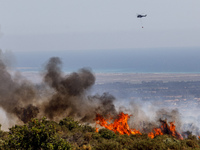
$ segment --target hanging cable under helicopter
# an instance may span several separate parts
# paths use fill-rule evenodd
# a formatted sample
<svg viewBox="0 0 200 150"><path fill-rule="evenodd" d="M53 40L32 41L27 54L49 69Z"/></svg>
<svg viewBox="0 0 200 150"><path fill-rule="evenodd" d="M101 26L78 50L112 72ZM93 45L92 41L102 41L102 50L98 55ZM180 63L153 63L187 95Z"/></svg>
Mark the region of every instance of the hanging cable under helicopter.
<svg viewBox="0 0 200 150"><path fill-rule="evenodd" d="M141 19L140 20L140 21L142 28L144 28L143 25L142 18L147 16L147 14L143 15L141 14L137 14L137 18Z"/></svg>

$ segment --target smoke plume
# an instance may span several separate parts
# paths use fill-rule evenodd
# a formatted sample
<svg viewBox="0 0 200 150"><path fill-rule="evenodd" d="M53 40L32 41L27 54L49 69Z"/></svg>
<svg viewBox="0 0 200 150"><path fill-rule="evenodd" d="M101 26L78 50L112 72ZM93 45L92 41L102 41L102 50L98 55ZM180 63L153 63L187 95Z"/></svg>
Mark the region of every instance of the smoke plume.
<svg viewBox="0 0 200 150"><path fill-rule="evenodd" d="M48 92L46 90L42 90L30 82L25 79L18 73L13 76L8 72L4 62L0 59L0 99L0 105L2 109L6 112L9 119L17 119L17 120L25 123L29 121L33 117L45 116L52 120L58 120L62 118L67 116L71 116L81 120L83 122L94 122L94 120L96 113L100 113L104 115L112 114L116 115L117 112L113 103L115 99L111 94L105 93L102 95L98 95L98 94L91 96L88 91L94 85L95 81L95 77L91 71L91 70L85 68L81 69L76 72L66 75L61 71L62 61L57 57L52 57L46 65L43 80L46 85L47 89L52 92ZM48 95L43 92L46 92L49 94L48 98L44 101L41 95Z"/></svg>
<svg viewBox="0 0 200 150"><path fill-rule="evenodd" d="M27 123L32 118L46 116L48 119L57 121L65 117L70 116L83 122L88 123L94 123L94 119L97 113L105 117L111 117L115 119L121 111L128 113L132 115L129 121L131 127L133 127L145 132L150 132L154 128L159 126L162 122L166 120L170 122L175 121L177 128L181 129L182 124L181 119L181 115L177 110L155 109L152 107L147 106L143 103L135 102L130 103L129 108L119 106L119 109L116 109L115 104L116 99L112 94L107 93L91 95L90 92L91 87L95 84L95 77L91 70L87 68L83 68L77 71L67 75L62 72L62 61L57 57L50 58L44 69L43 81L40 85L35 85L21 76L19 72L14 75L10 74L3 60L3 54L1 51L0 56L0 106L6 113L8 120L15 120L19 123ZM147 108L152 110L147 112ZM148 106L151 103L147 103Z"/></svg>
<svg viewBox="0 0 200 150"><path fill-rule="evenodd" d="M36 117L38 112L38 108L34 106L34 102L35 96L36 95L34 87L31 83L26 80L22 79L20 75L19 74L17 75L13 78L7 70L7 68L4 64L3 60L1 58L0 61L0 107L4 109L7 114L10 118L8 119L10 119L17 116L19 120L24 121L22 122L26 123L29 117ZM4 54L0 53L1 57Z"/></svg>
<svg viewBox="0 0 200 150"><path fill-rule="evenodd" d="M98 113L108 114L109 112L113 114L113 111L116 115L115 105L114 107L113 101L116 99L107 93L105 93L101 96L97 95L92 96L87 93L91 86L93 86L95 82L95 77L90 70L85 68L81 69L77 72L72 73L68 75L64 76L61 71L61 67L62 61L57 57L51 58L46 66L46 73L44 77L44 82L48 84L52 88L54 89L54 93L48 101L43 104L44 113L48 118L53 119L62 117L67 116L71 116L79 118L82 122L92 122L95 117L95 114Z"/></svg>

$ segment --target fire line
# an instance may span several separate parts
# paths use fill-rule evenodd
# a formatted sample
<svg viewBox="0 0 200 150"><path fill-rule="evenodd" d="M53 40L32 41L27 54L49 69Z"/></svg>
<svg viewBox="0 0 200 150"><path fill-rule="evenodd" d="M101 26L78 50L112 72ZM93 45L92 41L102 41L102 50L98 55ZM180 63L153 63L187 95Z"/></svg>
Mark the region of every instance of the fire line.
<svg viewBox="0 0 200 150"><path fill-rule="evenodd" d="M117 116L119 117L112 122L114 123L107 123L110 122L110 119L105 119L102 115L98 114L96 114L96 118L94 119L96 122L96 132L98 132L97 124L116 133L117 132L123 135L124 134L130 135L131 134L138 134L142 135L142 134L139 130L133 129L130 128L128 124L128 119L129 119L131 115L126 114L122 112ZM153 139L155 136L162 135L166 134L171 135L176 138L182 140L183 138L181 134L176 131L176 129L175 122L170 122L168 126L168 124L166 120L161 120L160 118L161 126L160 128L155 128L151 131L153 132L148 133L148 137Z"/></svg>

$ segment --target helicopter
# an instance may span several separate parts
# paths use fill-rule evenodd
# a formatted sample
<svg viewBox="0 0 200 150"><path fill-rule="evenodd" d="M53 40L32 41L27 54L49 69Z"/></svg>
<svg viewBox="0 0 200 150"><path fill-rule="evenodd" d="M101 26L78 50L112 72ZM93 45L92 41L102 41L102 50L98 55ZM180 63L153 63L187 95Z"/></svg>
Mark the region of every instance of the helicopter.
<svg viewBox="0 0 200 150"><path fill-rule="evenodd" d="M138 14L137 17L138 18L146 17L147 15L148 14L142 15L143 14Z"/></svg>
<svg viewBox="0 0 200 150"><path fill-rule="evenodd" d="M142 24L144 24L142 22L142 18L147 16L147 14L142 14L144 15L140 14L137 14L137 19L138 17L141 23L142 28L144 28Z"/></svg>

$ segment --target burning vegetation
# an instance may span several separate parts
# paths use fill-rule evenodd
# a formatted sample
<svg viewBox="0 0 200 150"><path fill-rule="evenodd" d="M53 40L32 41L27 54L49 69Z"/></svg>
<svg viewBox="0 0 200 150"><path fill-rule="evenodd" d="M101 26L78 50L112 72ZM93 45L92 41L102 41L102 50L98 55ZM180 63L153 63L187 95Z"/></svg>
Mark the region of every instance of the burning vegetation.
<svg viewBox="0 0 200 150"><path fill-rule="evenodd" d="M156 136L161 135L167 134L171 135L176 138L179 139L183 140L183 138L181 134L176 131L176 127L174 123L175 122L169 122L170 125L169 126L166 120L161 120L160 118L161 126L160 128L154 128L152 132L148 133L148 137L153 138Z"/></svg>
<svg viewBox="0 0 200 150"><path fill-rule="evenodd" d="M48 120L54 121L58 121L63 118L70 117L80 121L81 124L90 124L94 126L96 121L96 132L102 131L102 127L108 129L111 133L130 136L135 135L142 136L147 134L149 139L153 139L161 135L168 135L179 140L183 140L181 126L182 125L179 112L175 110L170 111L162 109L156 111L156 115L154 120L148 120L148 116L141 110L139 106L131 104L132 108L130 109L121 107L118 111L113 103L116 101L115 97L108 93L90 95L89 89L95 84L95 77L91 70L86 68L80 69L79 71L66 75L61 71L62 61L57 57L52 57L47 64L43 73L43 82L37 86L23 78L19 73L13 76L9 72L3 61L0 58L0 106L5 112L11 127L13 125L13 121L18 124L26 124L30 122L32 118L36 118L40 119L44 116L46 116ZM131 118L132 114L135 120ZM166 119L171 120L168 123Z"/></svg>
<svg viewBox="0 0 200 150"><path fill-rule="evenodd" d="M130 129L129 125L128 124L128 119L131 117L127 114L124 114L122 111L118 116L118 118L114 120L114 122L113 123L109 123L111 118L108 120L109 119L105 119L99 114L97 114L95 120L97 125L98 123L100 126L105 127L105 128L115 132L115 133L117 132L123 135L124 134L130 135L131 134L141 134L140 131L139 131L135 129ZM98 129L96 126L96 130L98 133Z"/></svg>
<svg viewBox="0 0 200 150"><path fill-rule="evenodd" d="M124 134L128 134L126 135L134 134L132 135L138 134L142 135L142 134L139 130L133 129L130 128L128 124L128 119L131 117L127 114L123 114L125 113L121 112L118 117L118 118L113 121L113 123L109 123L112 121L109 119L105 119L102 115L98 114L97 113L95 120L97 125L95 126L100 125L101 127L105 127L105 128L115 132L115 133L119 132L118 133L123 135ZM152 132L148 133L148 137L153 139L156 136L162 135L166 134L171 135L176 138L179 139L183 140L183 138L181 134L176 131L176 127L174 123L175 122L170 122L168 126L168 124L166 120L161 120L160 118L161 127L159 128L154 128ZM96 133L97 131L98 133L98 128L96 127Z"/></svg>

